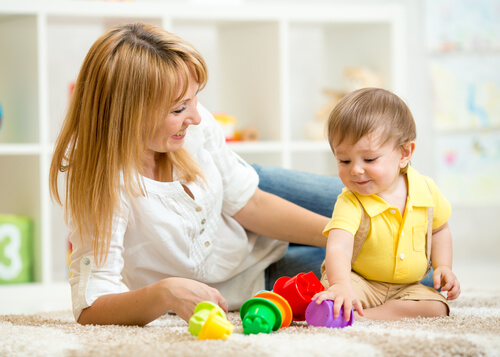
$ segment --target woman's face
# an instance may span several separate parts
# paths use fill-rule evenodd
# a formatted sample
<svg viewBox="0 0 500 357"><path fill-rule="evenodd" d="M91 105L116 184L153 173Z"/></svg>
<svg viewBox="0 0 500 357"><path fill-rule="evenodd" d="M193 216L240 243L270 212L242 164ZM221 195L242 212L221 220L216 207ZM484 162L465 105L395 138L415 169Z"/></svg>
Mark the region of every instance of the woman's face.
<svg viewBox="0 0 500 357"><path fill-rule="evenodd" d="M180 149L184 144L184 139L188 132L187 130L190 125L199 125L201 118L197 109L197 93L200 85L191 74L189 81L188 90L182 99L173 105L169 113L159 124L152 138L147 145L147 151L153 154L158 153L174 152Z"/></svg>

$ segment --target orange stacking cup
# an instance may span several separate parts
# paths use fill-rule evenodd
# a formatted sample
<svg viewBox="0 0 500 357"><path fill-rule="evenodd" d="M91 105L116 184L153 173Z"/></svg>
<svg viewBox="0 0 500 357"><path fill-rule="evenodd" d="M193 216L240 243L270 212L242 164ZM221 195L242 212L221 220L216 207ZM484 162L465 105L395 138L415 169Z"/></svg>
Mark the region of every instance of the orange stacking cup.
<svg viewBox="0 0 500 357"><path fill-rule="evenodd" d="M292 314L292 310L288 302L283 297L276 293L268 291L262 291L258 293L253 297L258 297L267 299L274 303L279 309L281 313L282 317L282 323L280 328L284 328L289 326L292 320L293 315Z"/></svg>

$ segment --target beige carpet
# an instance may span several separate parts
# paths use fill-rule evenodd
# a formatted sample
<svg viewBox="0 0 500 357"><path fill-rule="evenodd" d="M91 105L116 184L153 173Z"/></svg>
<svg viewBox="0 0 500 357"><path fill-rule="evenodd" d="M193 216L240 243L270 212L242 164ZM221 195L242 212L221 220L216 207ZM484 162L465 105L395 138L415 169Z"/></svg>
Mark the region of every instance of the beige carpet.
<svg viewBox="0 0 500 357"><path fill-rule="evenodd" d="M452 303L451 316L446 318L414 319L392 322L359 321L344 329L334 329L311 327L304 323L294 323L289 327L270 334L246 335L242 333L241 321L237 313L229 313L228 318L235 325L235 329L228 340L209 340L199 341L187 331L187 324L176 316L166 315L145 327L99 326L81 326L75 323L70 311L64 311L31 315L0 315L0 356L178 356L365 356L500 356L500 291L492 293L465 291L458 300Z"/></svg>

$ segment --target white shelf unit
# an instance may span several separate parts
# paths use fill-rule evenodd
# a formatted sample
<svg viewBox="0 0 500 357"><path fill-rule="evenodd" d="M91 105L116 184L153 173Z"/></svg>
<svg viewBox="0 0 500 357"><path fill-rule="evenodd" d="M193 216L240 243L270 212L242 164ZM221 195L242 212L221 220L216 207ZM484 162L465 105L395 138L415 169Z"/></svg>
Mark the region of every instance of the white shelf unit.
<svg viewBox="0 0 500 357"><path fill-rule="evenodd" d="M53 145L58 133L68 101L70 83L75 80L84 56L93 42L109 27L123 22L140 21L162 26L194 44L206 59L209 69L209 83L198 99L211 111L232 113L237 119L239 127L256 126L260 133L261 141L231 143L232 148L250 163L270 164L309 172L336 175L336 166L327 141L308 141L304 134L304 124L314 118L314 113L323 102L322 88L342 88L342 74L345 66L367 66L381 73L385 80L386 87L405 97L407 88L405 8L400 4L379 2L317 4L270 2L240 2L222 5L185 1L102 2L47 0L3 0L0 4L0 101L4 110L4 123L0 131L0 213L27 215L34 219L35 259L35 281L18 290L9 285L8 291L25 295L28 288L35 296L38 289L46 289L67 279L66 256L67 229L62 219L62 209L51 202L48 190L48 173ZM8 286L0 286L0 307L3 293Z"/></svg>

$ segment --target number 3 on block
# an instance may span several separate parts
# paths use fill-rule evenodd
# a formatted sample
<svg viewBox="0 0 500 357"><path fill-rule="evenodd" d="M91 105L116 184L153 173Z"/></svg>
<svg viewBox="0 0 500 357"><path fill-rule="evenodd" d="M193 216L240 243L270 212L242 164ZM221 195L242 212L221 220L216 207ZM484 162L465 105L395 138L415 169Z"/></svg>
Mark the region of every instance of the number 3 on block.
<svg viewBox="0 0 500 357"><path fill-rule="evenodd" d="M4 224L0 226L0 279L7 280L11 280L17 277L20 273L22 269L22 259L20 250L21 246L21 232L14 224ZM1 250L3 246L3 255ZM6 264L6 262L10 262L10 264Z"/></svg>

